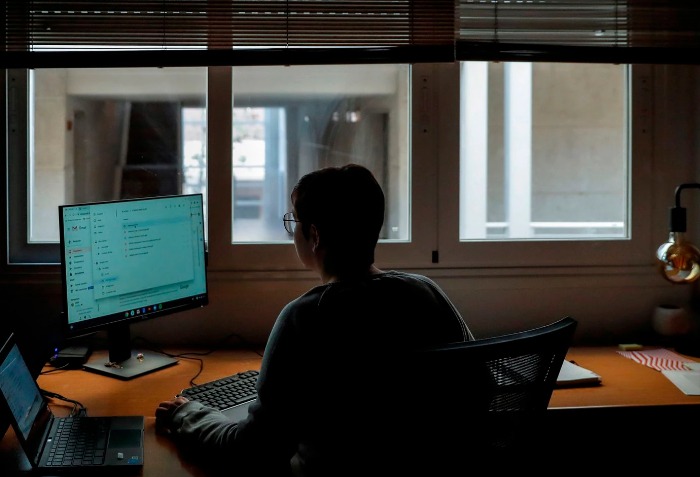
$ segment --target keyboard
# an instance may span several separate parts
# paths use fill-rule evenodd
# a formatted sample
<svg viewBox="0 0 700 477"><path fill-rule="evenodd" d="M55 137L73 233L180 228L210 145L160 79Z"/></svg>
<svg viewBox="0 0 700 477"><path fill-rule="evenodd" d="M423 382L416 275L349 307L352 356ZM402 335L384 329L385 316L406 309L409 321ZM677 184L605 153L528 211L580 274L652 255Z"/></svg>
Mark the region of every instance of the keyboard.
<svg viewBox="0 0 700 477"><path fill-rule="evenodd" d="M250 370L241 372L219 379L187 388L181 391L179 394L191 400L200 402L205 405L222 411L229 408L254 400L257 396L256 385L259 372L255 370Z"/></svg>
<svg viewBox="0 0 700 477"><path fill-rule="evenodd" d="M57 420L57 431L53 439L54 443L49 454L47 464L52 466L95 465L100 465L104 462L109 424L109 419L94 417L85 418L81 417L70 417Z"/></svg>

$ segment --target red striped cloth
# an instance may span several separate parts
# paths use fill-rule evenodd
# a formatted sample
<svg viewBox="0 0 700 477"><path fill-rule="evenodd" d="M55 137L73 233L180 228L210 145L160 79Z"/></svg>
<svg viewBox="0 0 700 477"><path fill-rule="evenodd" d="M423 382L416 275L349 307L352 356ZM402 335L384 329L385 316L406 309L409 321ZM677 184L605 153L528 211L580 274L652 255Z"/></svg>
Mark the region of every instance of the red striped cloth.
<svg viewBox="0 0 700 477"><path fill-rule="evenodd" d="M639 363L657 370L688 370L684 363L694 361L663 348L656 349L635 351L618 351L618 353L625 357L633 360Z"/></svg>

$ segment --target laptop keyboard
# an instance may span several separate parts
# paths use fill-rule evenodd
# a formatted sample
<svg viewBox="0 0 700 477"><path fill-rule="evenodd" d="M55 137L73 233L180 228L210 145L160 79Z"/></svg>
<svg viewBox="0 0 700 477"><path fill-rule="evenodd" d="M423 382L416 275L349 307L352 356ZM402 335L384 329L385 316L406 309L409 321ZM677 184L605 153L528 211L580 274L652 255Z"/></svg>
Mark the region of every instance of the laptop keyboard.
<svg viewBox="0 0 700 477"><path fill-rule="evenodd" d="M184 389L180 394L181 395L191 400L200 402L207 406L222 410L253 400L257 397L256 385L259 372L254 370L249 370L226 377Z"/></svg>
<svg viewBox="0 0 700 477"><path fill-rule="evenodd" d="M53 446L50 451L47 464L53 466L100 465L104 462L109 424L109 419L104 419L97 417L78 417L59 418Z"/></svg>

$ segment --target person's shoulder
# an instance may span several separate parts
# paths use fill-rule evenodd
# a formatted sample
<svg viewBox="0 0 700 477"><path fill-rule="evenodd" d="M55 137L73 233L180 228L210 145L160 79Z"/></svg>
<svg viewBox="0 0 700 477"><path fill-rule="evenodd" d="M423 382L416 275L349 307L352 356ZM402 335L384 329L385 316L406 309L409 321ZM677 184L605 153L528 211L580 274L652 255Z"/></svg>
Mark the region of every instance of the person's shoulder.
<svg viewBox="0 0 700 477"><path fill-rule="evenodd" d="M293 319L301 315L307 315L311 311L316 309L319 303L329 287L328 285L320 285L312 288L296 298L287 303L282 309L279 314L278 321Z"/></svg>
<svg viewBox="0 0 700 477"><path fill-rule="evenodd" d="M393 279L402 278L411 279L416 276L416 274L402 271L394 270L385 270L373 276L380 279Z"/></svg>
<svg viewBox="0 0 700 477"><path fill-rule="evenodd" d="M319 305L328 287L327 285L321 285L313 288L287 303L280 311L275 321L270 335L270 339L277 339L289 333L296 333L292 331L301 327L305 328L317 321L318 315Z"/></svg>
<svg viewBox="0 0 700 477"><path fill-rule="evenodd" d="M303 307L311 304L315 305L318 301L328 289L328 285L318 285L308 290L301 295L287 303L284 308L285 309Z"/></svg>
<svg viewBox="0 0 700 477"><path fill-rule="evenodd" d="M427 284L433 287L437 287L436 283L433 280L426 276L421 274L393 270L389 270L381 273L377 276L381 279L394 280L398 280L411 283L422 284Z"/></svg>
<svg viewBox="0 0 700 477"><path fill-rule="evenodd" d="M385 283L382 288L395 290L402 293L416 293L417 296L429 296L433 299L443 300L447 297L441 287L432 279L427 276L421 274L391 270L384 273L384 279Z"/></svg>

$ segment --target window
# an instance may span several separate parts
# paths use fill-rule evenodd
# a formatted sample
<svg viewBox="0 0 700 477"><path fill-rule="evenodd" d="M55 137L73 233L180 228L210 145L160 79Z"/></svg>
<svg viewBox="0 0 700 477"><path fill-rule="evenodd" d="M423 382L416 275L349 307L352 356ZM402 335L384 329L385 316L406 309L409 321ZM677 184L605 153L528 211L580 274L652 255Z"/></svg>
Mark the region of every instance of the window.
<svg viewBox="0 0 700 477"><path fill-rule="evenodd" d="M627 174L630 156L628 152L628 134L627 67L620 65L594 64L506 62L502 63L462 62L460 74L462 108L460 114L460 240L557 240L628 239L630 218Z"/></svg>
<svg viewBox="0 0 700 477"><path fill-rule="evenodd" d="M593 265L613 255L619 263L636 263L649 257L640 245L649 232L632 219L647 204L643 191L648 186L639 172L645 163L645 114L639 114L633 130L629 120L632 104L642 105L649 97L633 84L627 66L550 63L477 63L450 65L380 65L207 68L65 69L10 70L10 92L29 91L26 108L14 108L9 116L10 230L10 260L14 263L58 263L56 207L60 204L202 191L207 198L208 239L212 269L285 270L300 268L280 218L289 210L289 191L300 175L321 166L360 162L373 169L387 192L387 216L377 258L386 267ZM637 83L643 82L645 68L638 66ZM632 200L631 181L635 181L636 200ZM629 158L636 143L635 161ZM27 210L21 197L29 197Z"/></svg>
<svg viewBox="0 0 700 477"><path fill-rule="evenodd" d="M200 183L198 188L186 188L183 180L185 165L181 152L185 126L181 114L188 107L206 104L206 68L78 69L57 69L8 70L10 91L19 107L8 117L10 174L28 185L28 191L11 190L14 199L10 215L10 228L18 235L11 238L10 260L19 263L37 261L38 253L44 263L58 263L58 205L137 197L178 194L185 192L206 192L206 183Z"/></svg>
<svg viewBox="0 0 700 477"><path fill-rule="evenodd" d="M27 223L27 227L10 227L17 233L11 244L11 262L36 263L39 251L45 263L58 263L58 231L57 208L60 204L199 192L205 193L209 241L219 259L211 262L213 266L240 268L270 266L230 247L268 245L284 258L274 266L298 266L280 218L290 209L289 192L301 175L319 167L356 162L371 168L387 194L386 226L380 238L384 241L409 243L409 115L410 71L408 65L356 65L348 66L242 67L232 68L120 68L11 70L12 91L27 89L26 123L22 114L10 116L10 129L17 132L10 141L13 174L29 178L15 183L14 197L23 198L22 183L28 183L28 209L13 200L12 224ZM220 200L231 190L232 201Z"/></svg>
<svg viewBox="0 0 700 477"><path fill-rule="evenodd" d="M439 147L444 160L439 171L440 187L438 191L440 234L437 239L440 262L455 267L502 269L517 274L518 267L553 267L643 265L649 263L650 223L647 217L650 212L650 75L648 66L554 63L463 63L444 69L439 107L442 116L451 119L441 121ZM449 100L459 96L459 103Z"/></svg>

